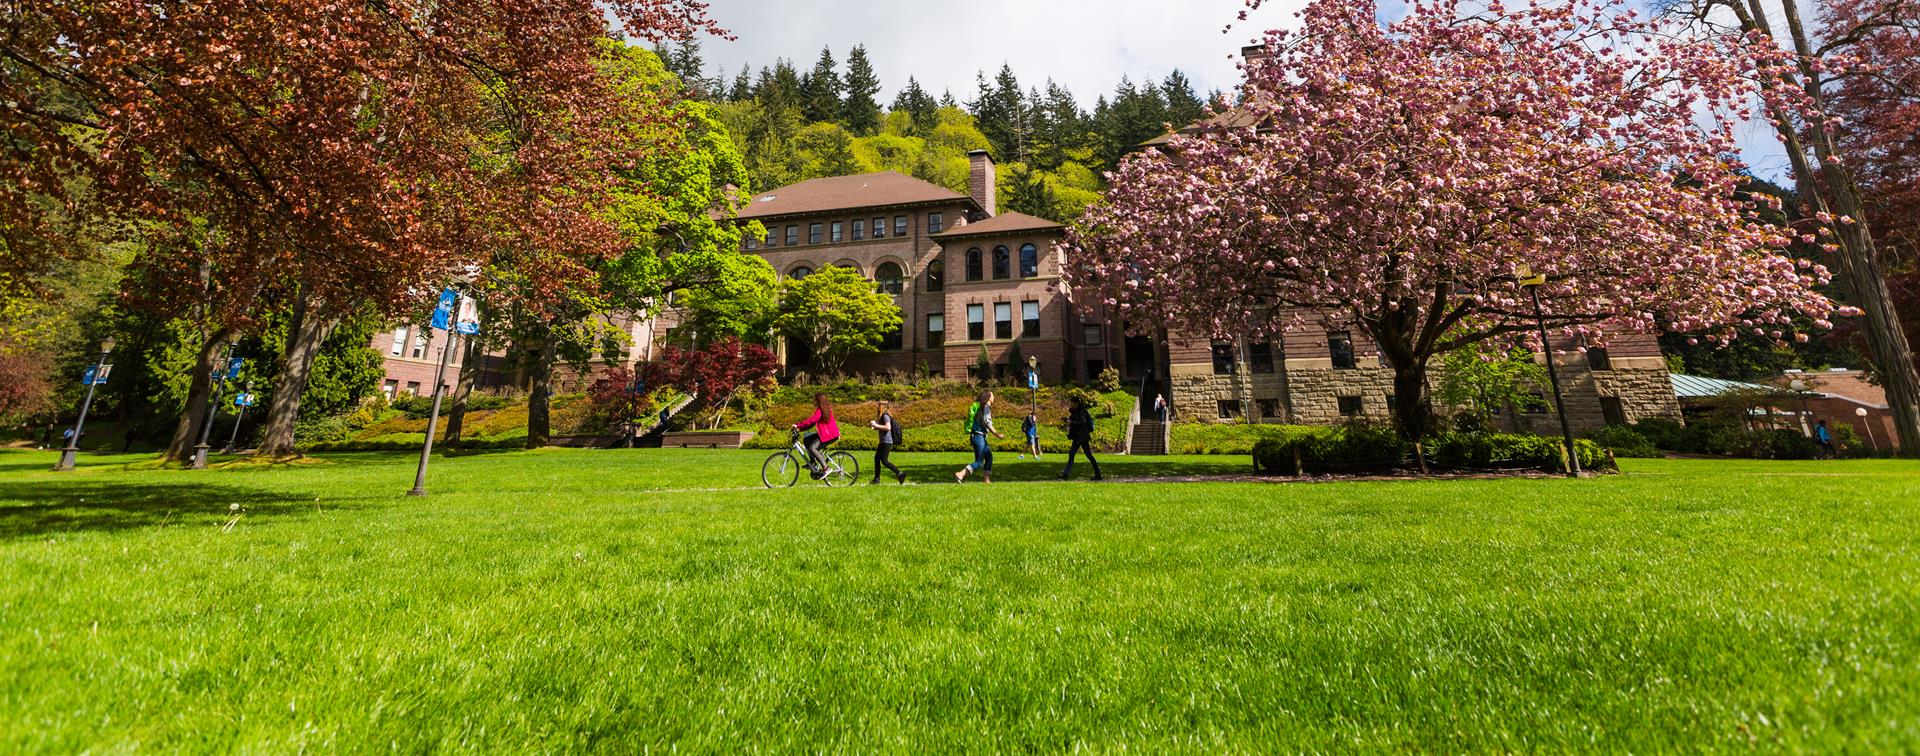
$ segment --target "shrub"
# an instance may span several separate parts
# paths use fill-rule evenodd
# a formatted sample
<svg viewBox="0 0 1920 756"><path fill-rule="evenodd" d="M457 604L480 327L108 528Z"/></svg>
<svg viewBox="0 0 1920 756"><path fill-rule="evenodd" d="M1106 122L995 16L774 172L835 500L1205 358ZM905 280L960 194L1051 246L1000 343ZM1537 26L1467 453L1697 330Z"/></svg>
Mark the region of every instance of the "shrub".
<svg viewBox="0 0 1920 756"><path fill-rule="evenodd" d="M295 424L295 438L302 444L321 443L345 441L357 431L348 421L348 416L334 415L311 418L299 418Z"/></svg>
<svg viewBox="0 0 1920 756"><path fill-rule="evenodd" d="M1561 437L1508 433L1451 433L1436 438L1425 447L1430 466L1482 470L1531 470L1564 471L1564 441ZM1592 470L1609 469L1604 449L1592 440L1580 439L1574 443L1582 469Z"/></svg>
<svg viewBox="0 0 1920 756"><path fill-rule="evenodd" d="M1648 418L1635 423L1631 428L1659 449L1674 451L1689 451L1687 438L1688 428L1675 420L1667 418Z"/></svg>
<svg viewBox="0 0 1920 756"><path fill-rule="evenodd" d="M1122 387L1122 380L1120 372L1115 368L1110 366L1103 369L1096 375L1095 386L1101 393L1108 393L1119 391Z"/></svg>
<svg viewBox="0 0 1920 756"><path fill-rule="evenodd" d="M1251 454L1254 446L1263 439L1282 438L1299 431L1303 426L1268 424L1227 424L1182 422L1173 424L1170 431L1171 439L1170 452L1177 454Z"/></svg>
<svg viewBox="0 0 1920 756"><path fill-rule="evenodd" d="M1337 427L1280 426L1285 429L1276 436L1260 439L1252 448L1256 469L1278 474L1377 472L1398 467L1405 461L1410 446L1391 426L1354 423Z"/></svg>
<svg viewBox="0 0 1920 756"><path fill-rule="evenodd" d="M1815 442L1798 431L1785 429L1773 429L1752 434L1750 438L1749 455L1758 459L1799 460L1813 459L1818 456L1819 448Z"/></svg>
<svg viewBox="0 0 1920 756"><path fill-rule="evenodd" d="M1660 456L1659 448L1646 436L1626 425L1609 425L1593 432L1589 437L1598 445L1611 449L1616 457L1645 458L1656 458Z"/></svg>

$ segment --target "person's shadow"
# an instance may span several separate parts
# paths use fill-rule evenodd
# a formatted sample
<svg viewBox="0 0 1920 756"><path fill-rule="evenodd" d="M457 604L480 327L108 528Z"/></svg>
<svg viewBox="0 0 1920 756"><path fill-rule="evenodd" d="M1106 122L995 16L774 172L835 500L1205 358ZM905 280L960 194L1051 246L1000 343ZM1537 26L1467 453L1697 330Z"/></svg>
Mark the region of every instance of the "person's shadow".
<svg viewBox="0 0 1920 756"><path fill-rule="evenodd" d="M274 517L313 511L312 502L247 488L199 482L160 485L86 480L0 482L0 542L80 532L108 532L137 528L182 525L216 525L231 517L231 505L240 504L247 518Z"/></svg>

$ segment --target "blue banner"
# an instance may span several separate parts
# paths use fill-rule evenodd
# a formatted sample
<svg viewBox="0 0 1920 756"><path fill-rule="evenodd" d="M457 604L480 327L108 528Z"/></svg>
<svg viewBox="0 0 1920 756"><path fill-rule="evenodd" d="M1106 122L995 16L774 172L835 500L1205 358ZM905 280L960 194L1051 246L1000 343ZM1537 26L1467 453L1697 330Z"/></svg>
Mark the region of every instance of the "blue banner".
<svg viewBox="0 0 1920 756"><path fill-rule="evenodd" d="M111 369L111 364L99 367L93 366L88 366L83 373L82 385L103 385L107 383L107 379Z"/></svg>
<svg viewBox="0 0 1920 756"><path fill-rule="evenodd" d="M230 358L228 362L227 371L225 376L227 380L233 380L237 379L243 367L245 362L244 358Z"/></svg>
<svg viewBox="0 0 1920 756"><path fill-rule="evenodd" d="M432 328L442 330L448 330L453 320L453 316L458 304L458 295L454 288L448 287L441 293L432 317Z"/></svg>
<svg viewBox="0 0 1920 756"><path fill-rule="evenodd" d="M1037 371L1032 371L1030 370L1027 375L1027 379L1029 388L1037 390L1038 382Z"/></svg>
<svg viewBox="0 0 1920 756"><path fill-rule="evenodd" d="M251 393L241 393L235 397L235 405L241 407L251 407L255 405L255 395Z"/></svg>

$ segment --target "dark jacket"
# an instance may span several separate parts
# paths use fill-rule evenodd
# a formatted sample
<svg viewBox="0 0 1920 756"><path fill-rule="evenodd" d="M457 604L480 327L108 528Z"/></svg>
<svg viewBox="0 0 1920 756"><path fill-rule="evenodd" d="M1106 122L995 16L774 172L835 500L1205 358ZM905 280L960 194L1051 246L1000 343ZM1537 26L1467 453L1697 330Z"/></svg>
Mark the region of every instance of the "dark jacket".
<svg viewBox="0 0 1920 756"><path fill-rule="evenodd" d="M1089 441L1094 428L1093 418L1086 408L1082 406L1076 406L1070 412L1068 424L1068 438L1073 441Z"/></svg>

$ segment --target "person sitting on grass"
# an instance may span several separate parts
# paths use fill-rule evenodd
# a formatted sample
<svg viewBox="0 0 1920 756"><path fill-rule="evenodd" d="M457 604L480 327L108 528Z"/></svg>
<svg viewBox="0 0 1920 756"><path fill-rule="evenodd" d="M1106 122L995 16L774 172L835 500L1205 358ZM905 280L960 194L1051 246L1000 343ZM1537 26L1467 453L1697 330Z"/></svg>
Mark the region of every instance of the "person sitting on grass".
<svg viewBox="0 0 1920 756"><path fill-rule="evenodd" d="M825 393L816 393L814 400L815 412L805 420L793 426L795 430L805 431L815 429L803 436L803 444L810 454L809 467L812 477L816 479L823 477L825 468L825 447L837 441L840 434L830 401Z"/></svg>
<svg viewBox="0 0 1920 756"><path fill-rule="evenodd" d="M966 426L975 457L973 462L955 473L956 482L962 482L969 473L977 471L982 473L983 482L991 484L992 452L987 440L988 433L997 438L1005 438L993 427L991 409L994 396L990 390L982 390L969 410Z"/></svg>

